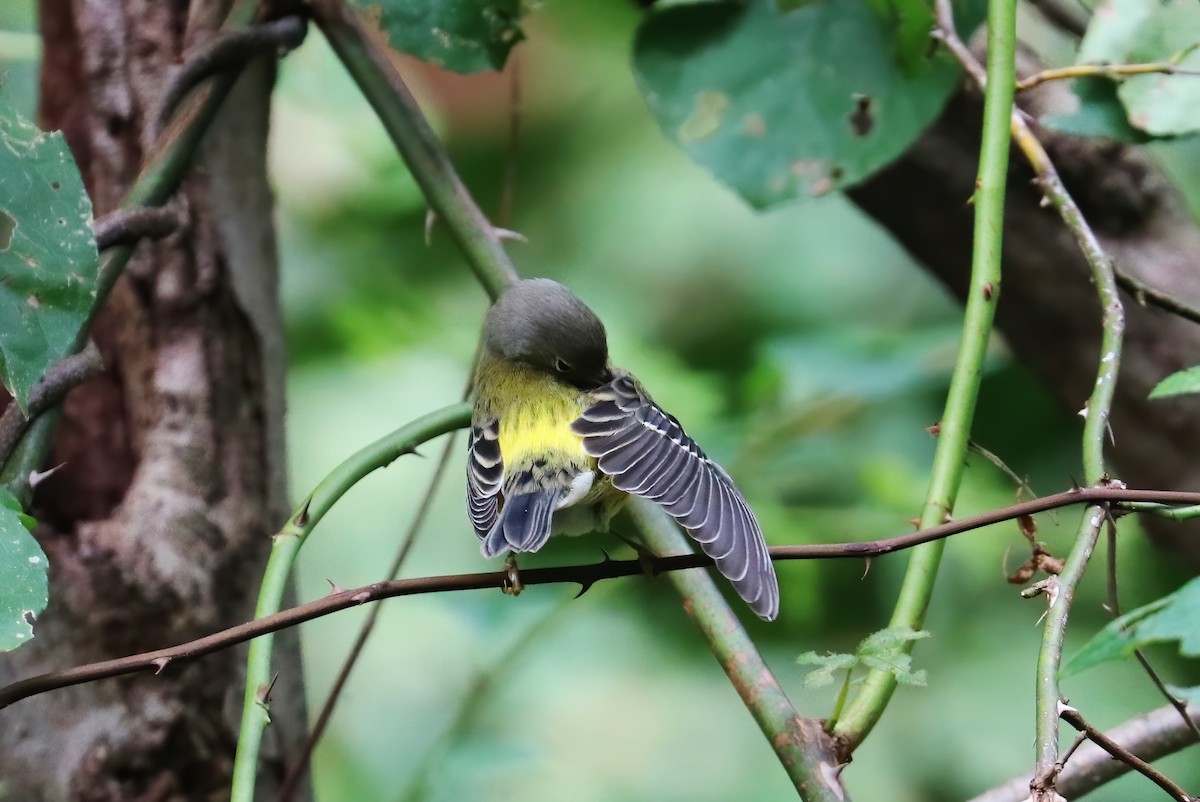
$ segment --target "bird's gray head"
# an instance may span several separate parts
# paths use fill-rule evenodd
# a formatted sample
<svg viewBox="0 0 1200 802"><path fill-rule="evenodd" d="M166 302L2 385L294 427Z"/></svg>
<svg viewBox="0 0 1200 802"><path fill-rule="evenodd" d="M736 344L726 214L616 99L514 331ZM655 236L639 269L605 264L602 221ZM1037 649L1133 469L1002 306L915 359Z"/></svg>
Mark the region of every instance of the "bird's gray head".
<svg viewBox="0 0 1200 802"><path fill-rule="evenodd" d="M599 318L566 287L550 279L530 279L516 282L504 291L488 312L484 328L484 345L489 352L500 357L521 362L557 375L567 382L582 389L594 389L611 380L605 330Z"/></svg>

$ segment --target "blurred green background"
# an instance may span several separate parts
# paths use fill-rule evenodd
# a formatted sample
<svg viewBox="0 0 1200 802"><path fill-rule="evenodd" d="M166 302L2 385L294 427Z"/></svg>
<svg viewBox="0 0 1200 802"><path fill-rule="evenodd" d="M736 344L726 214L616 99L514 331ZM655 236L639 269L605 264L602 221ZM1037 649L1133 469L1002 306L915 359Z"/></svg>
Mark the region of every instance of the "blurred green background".
<svg viewBox="0 0 1200 802"><path fill-rule="evenodd" d="M921 503L934 444L924 428L938 419L957 342L960 309L884 233L838 196L757 215L664 139L641 104L627 63L639 11L624 3L548 3L532 15L515 64L521 97L517 147L511 148L512 73L464 78L401 59L401 67L486 213L500 220L506 170L513 170L511 227L529 240L508 247L524 276L553 276L573 288L607 322L613 352L740 482L774 544L870 539L906 532ZM610 581L572 602L575 587L537 587L514 599L488 591L390 600L315 757L315 782L319 800L773 800L795 796L774 755L664 582ZM290 353L289 425L293 496L299 497L346 455L389 429L461 397L487 299L439 226L425 245L425 205L370 110L316 32L281 66L271 145ZM1028 553L1014 523L953 539L915 666L928 670L928 688L903 688L843 777L858 800L961 800L1032 767L1034 666L1044 602L1022 600L1004 578ZM836 688L805 689L797 653L848 650L885 623L907 558L902 554L875 561L865 577L861 562L780 563L783 613L771 626L743 616L781 682L806 715L828 715ZM440 443L364 480L325 520L300 558L300 599L380 579L428 483ZM989 360L974 436L1043 494L1063 488L1077 475L1081 420L1061 412L997 341ZM463 509L462 438L405 576L496 569L481 558ZM1104 728L1163 703L1133 663L1109 665L1066 681L1065 691L1091 722ZM1120 546L1124 605L1131 608L1175 588L1187 578L1125 518ZM303 625L310 709L318 709L365 612L357 609ZM0 40L3 90L31 111L35 105L36 39L20 33ZM987 461L972 457L956 514L964 515L1012 502L1014 484ZM1072 615L1068 654L1107 621L1100 565L1086 579ZM599 536L554 543L528 565L594 560L623 547ZM1039 536L1065 554L1079 512L1041 516ZM1131 776L1089 797L1112 801L1154 797L1148 782ZM1160 764L1185 786L1200 787L1200 764L1186 752ZM30 31L33 3L0 4L0 30ZM1196 684L1198 673L1163 650L1158 661L1176 684Z"/></svg>

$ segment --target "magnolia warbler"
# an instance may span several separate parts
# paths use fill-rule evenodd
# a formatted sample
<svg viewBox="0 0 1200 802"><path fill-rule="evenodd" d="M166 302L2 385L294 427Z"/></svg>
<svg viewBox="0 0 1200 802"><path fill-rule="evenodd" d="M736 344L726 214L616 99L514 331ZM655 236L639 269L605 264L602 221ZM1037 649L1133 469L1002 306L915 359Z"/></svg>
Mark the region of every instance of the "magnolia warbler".
<svg viewBox="0 0 1200 802"><path fill-rule="evenodd" d="M488 311L474 385L475 396L468 456L468 512L485 557L539 550L552 534L603 531L628 494L648 498L676 518L755 612L768 621L778 615L779 595L777 579L756 517L728 474L696 445L676 419L660 408L632 375L610 364L604 326L593 311L562 285L546 278L514 282Z"/></svg>

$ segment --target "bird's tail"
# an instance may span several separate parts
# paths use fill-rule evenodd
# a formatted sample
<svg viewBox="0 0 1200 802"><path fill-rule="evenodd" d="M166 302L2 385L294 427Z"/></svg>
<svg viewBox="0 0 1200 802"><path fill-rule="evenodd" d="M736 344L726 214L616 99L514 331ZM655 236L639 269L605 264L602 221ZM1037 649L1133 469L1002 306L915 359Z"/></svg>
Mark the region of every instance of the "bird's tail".
<svg viewBox="0 0 1200 802"><path fill-rule="evenodd" d="M541 548L550 537L552 516L561 492L556 489L544 489L515 495L505 500L503 507L495 524L483 540L481 546L483 557L492 558L508 552L533 552Z"/></svg>

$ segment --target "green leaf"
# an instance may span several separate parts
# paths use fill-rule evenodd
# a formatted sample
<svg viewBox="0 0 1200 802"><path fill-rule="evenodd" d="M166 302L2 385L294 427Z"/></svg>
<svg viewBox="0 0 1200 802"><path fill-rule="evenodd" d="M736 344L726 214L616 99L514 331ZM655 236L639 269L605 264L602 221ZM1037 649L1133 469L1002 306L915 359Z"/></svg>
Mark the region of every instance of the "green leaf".
<svg viewBox="0 0 1200 802"><path fill-rule="evenodd" d="M32 519L23 514L19 502L6 490L0 488L0 651L10 651L29 641L33 637L32 620L44 610L48 599L47 558L27 527L32 524Z"/></svg>
<svg viewBox="0 0 1200 802"><path fill-rule="evenodd" d="M1117 85L1111 80L1099 77L1088 77L1071 80L1070 86L1078 101L1079 107L1074 113L1058 115L1045 115L1039 121L1048 128L1072 135L1099 137L1130 144L1140 144L1151 141L1152 137L1130 125L1125 109L1117 95Z"/></svg>
<svg viewBox="0 0 1200 802"><path fill-rule="evenodd" d="M873 633L860 643L854 654L837 653L818 654L812 650L797 656L797 664L819 666L804 677L805 687L818 687L831 684L837 671L850 671L858 665L891 673L902 684L925 686L926 671L911 671L911 656L902 650L906 643L930 636L928 631L916 631L904 628L892 628Z"/></svg>
<svg viewBox="0 0 1200 802"><path fill-rule="evenodd" d="M797 663L801 665L814 665L819 667L804 676L804 687L814 688L832 684L836 672L852 669L858 663L856 655L841 653L828 653L824 655L820 655L813 651L803 653L797 657Z"/></svg>
<svg viewBox="0 0 1200 802"><path fill-rule="evenodd" d="M378 14L379 25L393 48L443 68L463 73L502 69L512 47L525 37L518 24L522 13L520 0L352 0L353 4Z"/></svg>
<svg viewBox="0 0 1200 802"><path fill-rule="evenodd" d="M97 254L92 227L92 209L74 161L61 133L44 133L18 115L4 97L0 95L0 380L25 410L30 389L51 365L66 356L93 302L97 279Z"/></svg>
<svg viewBox="0 0 1200 802"><path fill-rule="evenodd" d="M1062 676L1075 674L1100 663L1129 656L1134 650L1152 643L1178 641L1180 653L1186 657L1200 657L1200 576L1173 593L1126 614L1108 624L1068 661L1061 671Z"/></svg>
<svg viewBox="0 0 1200 802"><path fill-rule="evenodd" d="M1173 374L1164 379L1156 385L1149 395L1151 399L1167 397L1184 394L1200 392L1200 365Z"/></svg>
<svg viewBox="0 0 1200 802"><path fill-rule="evenodd" d="M645 102L665 133L755 207L764 208L799 197L818 196L861 181L899 156L940 112L959 75L958 66L941 48L930 58L927 49L909 70L897 65L909 48L896 44L894 27L872 10L866 0L825 0L782 11L773 0L748 0L744 2L694 3L671 6L650 13L641 26L635 43L634 68Z"/></svg>
<svg viewBox="0 0 1200 802"><path fill-rule="evenodd" d="M1188 51L1176 64L1182 70L1192 72L1200 70L1200 51L1193 47L1200 38L1200 5L1192 0L1106 0L1096 8L1080 48L1079 63L1133 64L1169 61ZM1192 75L1147 74L1127 77L1120 82L1117 93L1133 126L1155 136L1175 136L1200 131L1200 82Z"/></svg>

